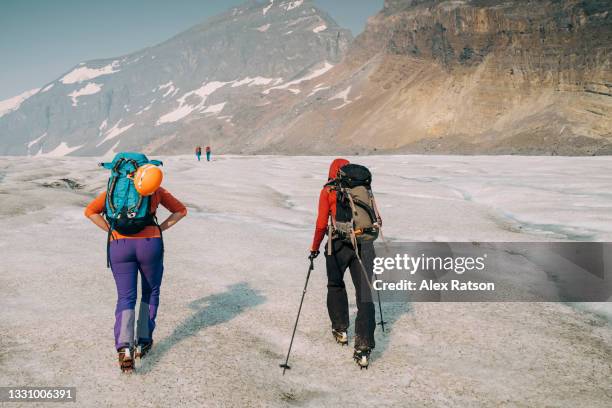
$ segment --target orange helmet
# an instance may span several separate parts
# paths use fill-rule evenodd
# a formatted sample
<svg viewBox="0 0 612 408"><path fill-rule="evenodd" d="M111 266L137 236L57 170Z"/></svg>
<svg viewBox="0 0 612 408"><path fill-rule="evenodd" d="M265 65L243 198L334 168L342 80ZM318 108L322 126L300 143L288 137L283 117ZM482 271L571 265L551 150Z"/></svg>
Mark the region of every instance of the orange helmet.
<svg viewBox="0 0 612 408"><path fill-rule="evenodd" d="M151 196L160 186L163 179L163 173L160 168L152 164L146 164L139 167L136 172L133 179L136 190L143 196Z"/></svg>

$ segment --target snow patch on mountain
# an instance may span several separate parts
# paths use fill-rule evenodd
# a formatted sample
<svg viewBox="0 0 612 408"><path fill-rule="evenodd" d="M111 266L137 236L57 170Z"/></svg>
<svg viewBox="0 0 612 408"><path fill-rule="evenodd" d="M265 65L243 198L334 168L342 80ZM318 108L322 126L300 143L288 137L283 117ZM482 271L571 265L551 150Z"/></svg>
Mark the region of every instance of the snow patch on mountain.
<svg viewBox="0 0 612 408"><path fill-rule="evenodd" d="M315 20L315 18L317 22L321 20L318 17L314 16L306 16L304 17L300 17L290 21L286 23L286 27L289 28L293 28L301 24L302 23L307 22L310 20Z"/></svg>
<svg viewBox="0 0 612 408"><path fill-rule="evenodd" d="M314 28L313 31L315 33L319 33L326 30L327 29L327 25L325 23Z"/></svg>
<svg viewBox="0 0 612 408"><path fill-rule="evenodd" d="M178 88L175 88L175 87L171 81L169 84L170 85L163 88L161 86L160 89L165 89L167 88L166 92L163 94L162 98L165 98L172 95L172 96L176 94L178 92Z"/></svg>
<svg viewBox="0 0 612 408"><path fill-rule="evenodd" d="M227 103L228 102L224 102L219 104L209 106L204 110L200 112L204 113L219 114L224 108Z"/></svg>
<svg viewBox="0 0 612 408"><path fill-rule="evenodd" d="M263 94L267 95L273 90L281 90L291 88L291 87L318 77L324 74L334 67L334 65L325 60L323 67L319 68L304 76L292 81L286 83L282 85L277 86L264 90Z"/></svg>
<svg viewBox="0 0 612 408"><path fill-rule="evenodd" d="M118 153L116 150L121 140L119 140L102 156L105 157L109 157L109 158L114 156Z"/></svg>
<svg viewBox="0 0 612 408"><path fill-rule="evenodd" d="M49 91L52 87L53 89L54 84L55 83L52 83L44 87L41 91L41 93L42 93Z"/></svg>
<svg viewBox="0 0 612 408"><path fill-rule="evenodd" d="M187 116L194 111L203 108L208 97L213 93L226 85L233 83L235 81L228 82L212 81L214 82L205 83L198 89L188 92L178 99L179 107L172 111L160 117L155 125L158 126L162 124L175 122ZM187 104L186 100L193 96L201 98L201 101L195 105Z"/></svg>
<svg viewBox="0 0 612 408"><path fill-rule="evenodd" d="M152 91L155 92L159 90L163 90L169 88L174 88L173 85L173 81L170 81L165 84L160 85Z"/></svg>
<svg viewBox="0 0 612 408"><path fill-rule="evenodd" d="M136 116L140 115L145 112L151 109L152 108L152 104L151 104L147 105L147 106L143 108L139 111L135 113Z"/></svg>
<svg viewBox="0 0 612 408"><path fill-rule="evenodd" d="M219 89L232 82L213 81L209 83L204 83L203 86L195 90L189 92L182 96L178 101L183 104L187 98L193 95L200 97L202 100L201 104L203 105L208 97Z"/></svg>
<svg viewBox="0 0 612 408"><path fill-rule="evenodd" d="M234 82L230 87L234 88L245 85L251 86L255 86L268 85L272 83L280 83L283 81L282 78L274 78L256 77L252 78L247 76L246 78L239 80L234 81Z"/></svg>
<svg viewBox="0 0 612 408"><path fill-rule="evenodd" d="M100 76L112 74L119 71L119 69L114 69L119 67L119 61L113 61L112 63L103 67L99 68L91 68L84 66L75 69L60 79L61 82L65 84L70 84L79 83L96 78Z"/></svg>
<svg viewBox="0 0 612 408"><path fill-rule="evenodd" d="M151 109L153 105L156 101L156 98L155 98L151 100L148 105L143 108L139 111L134 114L136 115L140 115L145 112ZM172 94L173 97L179 89L177 87ZM164 97L165 97L167 93L163 96Z"/></svg>
<svg viewBox="0 0 612 408"><path fill-rule="evenodd" d="M32 148L35 144L39 143L43 138L47 136L47 132L44 132L41 136L36 139L31 141L27 143L27 146L28 150Z"/></svg>
<svg viewBox="0 0 612 408"><path fill-rule="evenodd" d="M172 111L160 117L156 123L156 127L157 126L167 123L172 123L178 121L187 116L197 108L190 105L180 105L179 107Z"/></svg>
<svg viewBox="0 0 612 408"><path fill-rule="evenodd" d="M141 55L137 57L132 60L127 62L127 65L129 65L139 62L143 57L144 59L144 55Z"/></svg>
<svg viewBox="0 0 612 408"><path fill-rule="evenodd" d="M89 83L81 88L70 93L67 96L71 97L72 101L72 106L76 107L78 104L78 98L84 96L92 95L98 93L102 88L102 84L93 83Z"/></svg>
<svg viewBox="0 0 612 408"><path fill-rule="evenodd" d="M41 88L37 88L22 93L22 94L13 97L2 101L0 101L0 117L1 117L13 111L18 109L23 102L30 97L38 92Z"/></svg>
<svg viewBox="0 0 612 408"><path fill-rule="evenodd" d="M96 145L96 147L98 147L105 143L105 142L114 138L122 134L134 126L134 123L121 127L120 125L122 121L122 119L120 119L114 126L107 131L103 140Z"/></svg>
<svg viewBox="0 0 612 408"><path fill-rule="evenodd" d="M326 90L332 88L329 86L324 86L324 84L319 84L312 90L310 94L308 94L308 97L312 96L321 91Z"/></svg>
<svg viewBox="0 0 612 408"><path fill-rule="evenodd" d="M42 149L37 155L45 156L50 157L62 157L67 155L83 147L83 145L81 145L73 147L69 147L66 142L63 142L59 145L53 150L45 154L42 154Z"/></svg>
<svg viewBox="0 0 612 408"><path fill-rule="evenodd" d="M345 90L342 91L330 98L329 97L329 101L335 100L339 99L343 101L343 104L333 109L337 110L341 109L351 103L352 101L349 100L349 95L352 88L352 86L348 86Z"/></svg>
<svg viewBox="0 0 612 408"><path fill-rule="evenodd" d="M270 0L270 4L267 6L263 8L263 15L265 16L270 9L272 7L273 7L274 0Z"/></svg>
<svg viewBox="0 0 612 408"><path fill-rule="evenodd" d="M266 24L261 26L255 29L258 31L261 32L266 32L270 28L271 24Z"/></svg>
<svg viewBox="0 0 612 408"><path fill-rule="evenodd" d="M300 7L303 3L303 0L298 0L296 1L290 1L282 4L278 7L284 8L287 11Z"/></svg>

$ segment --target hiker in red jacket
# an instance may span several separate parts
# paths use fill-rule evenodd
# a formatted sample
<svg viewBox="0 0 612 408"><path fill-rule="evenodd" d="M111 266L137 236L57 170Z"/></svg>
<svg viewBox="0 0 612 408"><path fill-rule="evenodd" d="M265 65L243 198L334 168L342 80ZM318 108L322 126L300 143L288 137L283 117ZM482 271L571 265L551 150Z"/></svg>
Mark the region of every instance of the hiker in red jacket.
<svg viewBox="0 0 612 408"><path fill-rule="evenodd" d="M211 148L210 146L206 146L205 150L206 154L206 158L209 163L211 161L211 157L212 151L211 153Z"/></svg>
<svg viewBox="0 0 612 408"><path fill-rule="evenodd" d="M349 326L349 308L346 287L343 279L346 268L350 270L352 280L355 286L356 300L358 311L355 323L355 360L365 357L366 361L375 345L374 334L376 325L375 316L375 310L368 280L372 281L373 260L375 256L372 242L358 244L357 248L338 237L336 233L332 231L330 220L336 220L337 191L326 185L320 193L317 221L310 256L315 259L319 254L319 249L322 241L327 232L331 231L326 248L325 253L328 282L327 305L332 327L332 333L337 342L343 345L348 343L347 330ZM332 162L329 170L328 181L336 179L339 169L350 163L346 159L337 159ZM359 260L358 253L365 268L364 272Z"/></svg>

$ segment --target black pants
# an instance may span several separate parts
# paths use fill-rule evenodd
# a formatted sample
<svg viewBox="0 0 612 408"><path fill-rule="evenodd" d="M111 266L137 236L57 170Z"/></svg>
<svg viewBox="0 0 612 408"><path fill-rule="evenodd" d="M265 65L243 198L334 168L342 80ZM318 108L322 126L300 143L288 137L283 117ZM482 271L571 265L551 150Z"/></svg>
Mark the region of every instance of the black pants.
<svg viewBox="0 0 612 408"><path fill-rule="evenodd" d="M348 267L355 287L357 307L358 311L355 323L355 348L362 349L366 348L373 349L375 345L374 332L376 327L375 316L375 309L372 297L372 292L367 280L372 281L373 262L375 255L373 243L359 245L358 250L365 269L365 275L353 246L338 240L334 240L332 254L325 253L328 281L327 306L333 329L345 331L349 328L349 308L346 288L343 277L345 272Z"/></svg>

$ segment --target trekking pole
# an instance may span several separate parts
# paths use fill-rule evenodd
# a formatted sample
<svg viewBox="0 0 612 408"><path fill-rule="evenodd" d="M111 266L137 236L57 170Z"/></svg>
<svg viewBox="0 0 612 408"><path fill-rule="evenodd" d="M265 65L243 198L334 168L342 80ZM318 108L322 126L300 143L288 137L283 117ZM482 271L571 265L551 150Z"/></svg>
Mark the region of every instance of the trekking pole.
<svg viewBox="0 0 612 408"><path fill-rule="evenodd" d="M385 332L385 327L384 325L388 322L384 321L381 300L380 295L380 291L374 289L365 271L365 268L362 261L360 257L358 255L358 259L365 278L367 280L370 290L374 291L377 293L378 301L379 308L380 320L381 321L376 324L381 326L383 333Z"/></svg>
<svg viewBox="0 0 612 408"><path fill-rule="evenodd" d="M292 368L288 364L289 359L298 323L302 307L307 288L308 283L310 275L314 268L314 258L310 257L310 264L307 275L306 280L303 291L301 301L299 307L298 312L293 330L292 336L288 352L286 358L285 363L280 365L281 368L283 368L283 376L286 370Z"/></svg>
<svg viewBox="0 0 612 408"><path fill-rule="evenodd" d="M376 324L380 324L382 329L383 333L385 332L384 324L386 323L383 318L382 308L380 296L380 292L378 291L377 290L379 309L381 321ZM379 217L379 223L381 226L379 233L386 251L388 255L390 251L390 250L386 240L383 234L381 221ZM376 208L376 212L378 213L378 210L376 206L376 202L374 201L373 201Z"/></svg>
<svg viewBox="0 0 612 408"><path fill-rule="evenodd" d="M376 325L381 325L381 327L384 334L385 331L385 323L387 323L388 322L384 321L382 309L380 294L381 293L377 290L379 309L380 317L381 321Z"/></svg>

